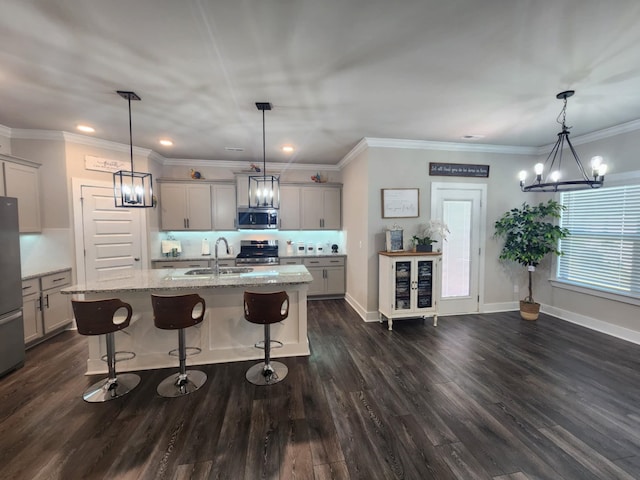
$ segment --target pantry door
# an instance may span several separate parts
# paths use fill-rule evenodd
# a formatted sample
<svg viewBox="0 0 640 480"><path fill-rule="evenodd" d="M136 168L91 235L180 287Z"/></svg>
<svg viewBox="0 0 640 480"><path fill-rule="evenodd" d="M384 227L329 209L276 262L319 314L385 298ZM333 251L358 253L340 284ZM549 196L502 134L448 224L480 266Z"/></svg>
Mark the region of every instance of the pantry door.
<svg viewBox="0 0 640 480"><path fill-rule="evenodd" d="M437 244L443 251L441 268L442 280L441 298L438 303L438 313L443 315L452 314L478 313L482 293L479 280L484 267L481 256L485 227L486 185L457 183L432 182L431 218L442 220L450 230L446 241Z"/></svg>
<svg viewBox="0 0 640 480"><path fill-rule="evenodd" d="M93 182L79 182L79 203L81 211L80 219L76 214L76 221L81 220L82 238L81 237L82 261L78 266L79 282L83 276L85 281L131 276L133 272L142 270L144 262L143 247L145 239L142 228L143 222L142 209L115 208L113 186L109 184L97 185Z"/></svg>

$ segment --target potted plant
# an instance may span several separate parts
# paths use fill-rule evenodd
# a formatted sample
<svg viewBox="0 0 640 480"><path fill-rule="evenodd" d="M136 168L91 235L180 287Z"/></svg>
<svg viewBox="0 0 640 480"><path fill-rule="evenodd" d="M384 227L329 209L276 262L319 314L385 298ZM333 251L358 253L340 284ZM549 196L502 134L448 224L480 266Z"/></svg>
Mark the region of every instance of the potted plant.
<svg viewBox="0 0 640 480"><path fill-rule="evenodd" d="M502 260L508 260L516 262L526 267L528 272L528 295L525 299L520 301L520 313L522 318L528 320L536 320L538 317L540 305L534 301L532 287L532 274L537 266L547 254L552 253L559 255L563 254L558 249L558 240L568 237L569 233L567 229L554 224L550 220L559 218L561 212L565 207L553 200L530 207L525 201L520 208L514 208L506 212L500 219L495 222L495 236L504 238L505 242L499 257Z"/></svg>
<svg viewBox="0 0 640 480"><path fill-rule="evenodd" d="M434 236L439 236L442 240L446 240L447 233L449 233L447 225L440 221L436 220L431 220L426 224L419 227L417 234L412 236L411 240L414 246L415 252L431 252L433 248L432 244L438 241Z"/></svg>

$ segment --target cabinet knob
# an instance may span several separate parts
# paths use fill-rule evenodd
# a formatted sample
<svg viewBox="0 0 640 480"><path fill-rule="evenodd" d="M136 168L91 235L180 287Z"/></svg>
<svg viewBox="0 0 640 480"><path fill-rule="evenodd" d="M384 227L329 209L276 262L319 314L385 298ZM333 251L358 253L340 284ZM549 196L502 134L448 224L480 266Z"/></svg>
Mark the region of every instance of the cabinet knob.
<svg viewBox="0 0 640 480"><path fill-rule="evenodd" d="M140 258L138 257L134 257L134 261L140 261Z"/></svg>

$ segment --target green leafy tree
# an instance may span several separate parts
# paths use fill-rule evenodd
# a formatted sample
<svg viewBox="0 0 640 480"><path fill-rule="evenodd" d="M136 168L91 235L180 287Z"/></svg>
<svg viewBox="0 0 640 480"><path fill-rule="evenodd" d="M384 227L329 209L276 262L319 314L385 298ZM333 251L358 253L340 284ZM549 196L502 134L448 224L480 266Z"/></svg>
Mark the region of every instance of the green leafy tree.
<svg viewBox="0 0 640 480"><path fill-rule="evenodd" d="M500 219L495 222L495 237L504 238L505 242L499 257L502 260L508 260L516 262L528 268L528 295L524 300L525 302L534 303L532 288L532 273L545 256L550 253L562 256L562 252L558 248L558 241L569 236L569 230L561 227L550 221L560 217L561 212L565 207L552 199L545 203L541 203L536 206L530 206L525 201L520 208L514 208L505 213Z"/></svg>

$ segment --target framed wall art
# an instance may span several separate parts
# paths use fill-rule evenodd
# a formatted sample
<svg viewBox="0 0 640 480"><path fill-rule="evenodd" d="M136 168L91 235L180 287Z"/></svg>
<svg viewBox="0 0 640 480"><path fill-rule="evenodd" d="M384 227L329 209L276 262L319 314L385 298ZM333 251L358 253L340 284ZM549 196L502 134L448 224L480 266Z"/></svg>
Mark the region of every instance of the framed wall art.
<svg viewBox="0 0 640 480"><path fill-rule="evenodd" d="M419 217L419 189L415 188L401 188L399 189L381 189L382 218L414 218Z"/></svg>

